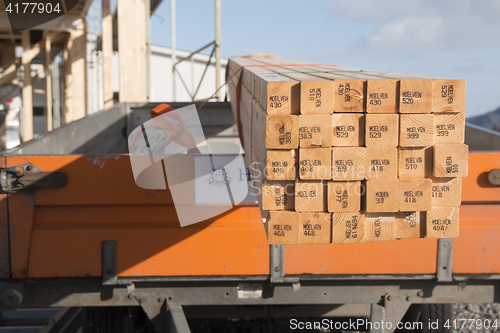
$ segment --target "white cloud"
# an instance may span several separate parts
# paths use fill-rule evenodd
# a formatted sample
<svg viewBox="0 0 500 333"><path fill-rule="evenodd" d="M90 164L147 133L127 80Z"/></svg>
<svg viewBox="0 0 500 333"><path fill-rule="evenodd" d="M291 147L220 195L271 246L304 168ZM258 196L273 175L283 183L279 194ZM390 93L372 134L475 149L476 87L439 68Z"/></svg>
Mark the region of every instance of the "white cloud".
<svg viewBox="0 0 500 333"><path fill-rule="evenodd" d="M444 50L457 50L480 46L487 47L500 45L500 0L421 0L417 1L395 0L350 0L328 2L327 6L331 11L333 18L337 20L345 20L372 24L376 27L373 32L364 37L356 44L368 49L379 48L410 51Z"/></svg>

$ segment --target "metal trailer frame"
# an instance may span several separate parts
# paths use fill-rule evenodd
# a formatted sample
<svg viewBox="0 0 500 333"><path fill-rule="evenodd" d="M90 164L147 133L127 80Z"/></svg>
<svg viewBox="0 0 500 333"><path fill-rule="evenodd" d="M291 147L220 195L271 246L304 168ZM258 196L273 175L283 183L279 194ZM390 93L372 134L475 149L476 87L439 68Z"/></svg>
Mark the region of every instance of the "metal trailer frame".
<svg viewBox="0 0 500 333"><path fill-rule="evenodd" d="M102 278L80 278L10 279L5 274L0 282L0 310L10 310L22 307L30 308L45 307L84 307L121 306L142 307L159 332L190 332L186 317L275 316L296 316L367 317L372 322L390 322L394 324L402 320L417 320L420 305L434 303L500 303L500 274L452 274L453 239L440 239L438 243L436 274L378 275L285 275L285 245L271 245L269 249L270 275L121 277L117 276L117 258L116 243L111 240L102 242ZM3 156L38 154L42 151L46 154L64 154L113 153L126 149L126 136L134 127L148 119L131 113L132 108L152 109L153 104L118 104L110 110L93 115L59 129L4 153ZM213 103L199 114L207 136L237 136L237 131L227 103ZM500 147L500 134L480 132L495 147ZM68 139L76 129L86 132L86 137L75 136L73 141ZM369 332L392 332L394 328L378 328L372 327ZM180 103L172 106L179 107L186 105ZM478 131L477 127L466 130Z"/></svg>

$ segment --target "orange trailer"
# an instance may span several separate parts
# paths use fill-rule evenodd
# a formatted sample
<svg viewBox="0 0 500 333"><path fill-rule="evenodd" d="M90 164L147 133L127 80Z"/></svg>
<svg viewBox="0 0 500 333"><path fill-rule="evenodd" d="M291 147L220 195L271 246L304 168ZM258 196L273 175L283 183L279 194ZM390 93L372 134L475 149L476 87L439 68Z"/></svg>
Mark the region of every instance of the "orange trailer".
<svg viewBox="0 0 500 333"><path fill-rule="evenodd" d="M166 330L167 325L174 325L179 331L188 330L185 316L244 315L315 315L368 317L372 322L384 320L395 323L411 315L418 316L422 304L467 302L486 303L500 302L500 181L496 169L500 169L500 152L477 151L476 143L500 150L500 135L468 126L465 141L471 146L468 177L463 179L463 193L460 211L460 236L455 239L414 239L350 244L269 246L258 206L254 204L242 204L227 212L204 222L180 228L169 190L144 190L135 184L126 145L128 132L148 119L150 110L156 105L120 104L112 108L67 125L3 153L1 158L0 233L0 309L13 309L21 307L142 307L158 331ZM206 138L237 137L229 103L211 103L199 112Z"/></svg>

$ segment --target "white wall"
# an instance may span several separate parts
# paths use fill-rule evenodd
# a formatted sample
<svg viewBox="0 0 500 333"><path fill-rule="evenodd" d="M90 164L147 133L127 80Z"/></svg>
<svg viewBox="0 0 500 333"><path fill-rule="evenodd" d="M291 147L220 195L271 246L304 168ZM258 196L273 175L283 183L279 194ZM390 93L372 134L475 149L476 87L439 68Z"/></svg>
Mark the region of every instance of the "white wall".
<svg viewBox="0 0 500 333"><path fill-rule="evenodd" d="M170 102L174 101L172 87L172 71L171 48L151 45L150 72L150 102ZM95 37L89 33L88 38L87 52L88 84L88 100L89 114L103 109L102 80L102 53L99 51L95 51ZM197 54L190 59L183 62L176 67L191 93L195 91L203 74L209 55ZM215 78L215 57L212 57L211 61L195 99L198 100L204 100L209 97L216 91ZM114 52L112 58L112 88L114 92L119 92L119 52ZM181 102L189 102L192 100L178 75L176 78L176 101ZM221 61L221 84L225 83L225 71L227 63L227 59L223 58ZM178 61L187 57L191 53L185 51L177 50L176 55ZM226 91L225 87L221 89L221 96L224 98Z"/></svg>
<svg viewBox="0 0 500 333"><path fill-rule="evenodd" d="M166 101L173 101L172 80L172 72L171 49L157 46L151 46L151 52L150 75L151 81L151 101L155 102ZM190 59L184 61L176 66L190 92L194 93L203 74L209 56L197 54ZM215 80L215 59L213 56L211 62L208 68L196 97L196 100L204 100L209 97L216 91ZM176 78L176 101L191 101L191 98L178 75ZM227 59L221 59L221 84L225 83L225 70L227 63ZM180 51L176 51L177 62L178 61L188 56L190 52ZM225 95L225 87L221 89L221 96Z"/></svg>

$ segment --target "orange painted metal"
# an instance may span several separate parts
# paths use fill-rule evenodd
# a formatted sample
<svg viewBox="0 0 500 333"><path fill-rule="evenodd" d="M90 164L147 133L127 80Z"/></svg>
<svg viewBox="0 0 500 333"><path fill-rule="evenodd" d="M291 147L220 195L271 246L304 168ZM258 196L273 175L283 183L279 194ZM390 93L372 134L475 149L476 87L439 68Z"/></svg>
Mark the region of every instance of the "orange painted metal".
<svg viewBox="0 0 500 333"><path fill-rule="evenodd" d="M33 225L34 203L35 197L28 195L16 194L18 195L9 195L8 203L9 209L10 250L11 270L11 274L12 278L26 278L28 271L29 254L31 243L32 229Z"/></svg>
<svg viewBox="0 0 500 333"><path fill-rule="evenodd" d="M209 275L254 275L269 274L269 248L259 213L254 207L240 207L209 221L182 228L178 224L173 206L148 205L123 207L115 206L105 207L101 206L72 208L72 207L59 208L51 207L37 208L31 246L29 273L29 277L40 277L101 276L101 242L105 240L114 240L117 244L117 267L120 276Z"/></svg>
<svg viewBox="0 0 500 333"><path fill-rule="evenodd" d="M468 177L463 178L462 189L462 203L491 202L500 203L500 186L495 186L490 183L487 178L489 172L493 169L500 169L500 153L494 152L474 152L469 154Z"/></svg>
<svg viewBox="0 0 500 333"><path fill-rule="evenodd" d="M6 279L10 278L10 251L9 246L10 246L8 237L9 233L8 223L7 196L6 194L0 194L0 279ZM0 167L4 167L5 159L1 158L0 161Z"/></svg>
<svg viewBox="0 0 500 333"><path fill-rule="evenodd" d="M10 252L9 245L10 247L8 236L9 235L7 207L7 195L3 194L0 197L0 279L6 279L10 278Z"/></svg>
<svg viewBox="0 0 500 333"><path fill-rule="evenodd" d="M20 251L19 256L28 255L28 278L54 277L101 276L101 242L105 240L117 241L117 261L119 276L240 275L269 275L269 249L258 207L254 205L241 206L208 221L181 228L178 223L169 191L144 190L135 185L128 155L100 157L86 156L39 156L7 157L7 166L31 162L43 171L64 171L68 176L68 185L59 189L43 189L37 192L32 231L16 236L15 242L29 242L28 250ZM437 239L416 239L352 245L318 245L286 246L286 274L405 274L436 273ZM500 153L470 153L469 158L469 176L463 180L463 205L461 209L460 237L454 240L454 273L500 273L498 262L500 251L500 189L482 183L481 178L484 173L499 167ZM17 257L13 266L18 270L25 262Z"/></svg>

